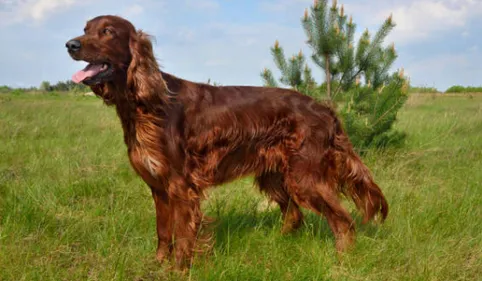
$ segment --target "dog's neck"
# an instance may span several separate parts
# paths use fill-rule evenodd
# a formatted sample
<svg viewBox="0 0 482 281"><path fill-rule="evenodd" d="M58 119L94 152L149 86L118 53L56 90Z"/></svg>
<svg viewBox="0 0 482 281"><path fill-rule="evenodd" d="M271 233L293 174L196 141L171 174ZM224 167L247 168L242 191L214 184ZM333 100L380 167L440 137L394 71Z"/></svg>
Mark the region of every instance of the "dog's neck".
<svg viewBox="0 0 482 281"><path fill-rule="evenodd" d="M124 140L129 149L134 146L141 145L142 140L137 137L137 132L140 130L144 131L150 128L153 129L159 130L165 116L165 109L167 105L167 99L161 95L167 95L167 89L159 86L157 88L165 89L161 92L155 92L144 94L143 98L139 98L139 94L125 87L119 88L118 87L111 89L116 93L112 101L122 125L124 133Z"/></svg>

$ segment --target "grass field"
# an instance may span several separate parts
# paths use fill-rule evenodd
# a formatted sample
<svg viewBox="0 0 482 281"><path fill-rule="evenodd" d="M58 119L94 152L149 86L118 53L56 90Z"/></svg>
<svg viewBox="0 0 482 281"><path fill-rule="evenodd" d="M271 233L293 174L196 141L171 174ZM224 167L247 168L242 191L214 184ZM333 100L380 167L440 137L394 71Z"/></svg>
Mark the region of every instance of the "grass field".
<svg viewBox="0 0 482 281"><path fill-rule="evenodd" d="M387 222L380 226L357 224L358 237L356 247L339 260L336 256L333 237L325 220L308 213L305 226L293 235L280 235L281 217L277 207L270 205L253 187L250 179L244 179L213 190L204 205L206 213L218 219L213 227L216 242L210 255L197 258L191 271L184 276L167 271L165 266L159 266L155 260L156 241L154 208L149 189L133 172L129 166L120 125L113 109L105 107L98 99L91 97L32 95L14 96L0 95L0 280L320 280L480 280L482 273L482 95L463 97L429 95L411 96L400 116L398 127L408 133L407 143L402 150L367 153L364 158L386 195L391 207Z"/></svg>

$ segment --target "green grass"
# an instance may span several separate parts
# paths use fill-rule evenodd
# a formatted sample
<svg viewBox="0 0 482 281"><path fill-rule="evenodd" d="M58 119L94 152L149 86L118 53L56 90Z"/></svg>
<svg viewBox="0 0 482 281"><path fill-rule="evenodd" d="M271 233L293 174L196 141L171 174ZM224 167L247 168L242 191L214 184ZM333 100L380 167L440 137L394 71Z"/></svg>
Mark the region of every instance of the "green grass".
<svg viewBox="0 0 482 281"><path fill-rule="evenodd" d="M266 199L253 188L250 178L244 179L213 190L204 205L206 213L217 218L217 222L212 226L216 241L211 254L196 259L193 269L184 277L155 262L156 237L154 208L149 189L133 172L129 165L119 122L112 108L106 108L97 98L55 95L0 95L0 280L337 280L480 280L482 267L482 96L467 97L412 95L400 115L398 128L409 133L405 146L400 150L367 153L364 158L386 195L391 207L387 222L380 226L357 224L357 244L353 250L338 260L334 247L334 240L325 220L307 212L306 225L293 235L280 235L281 218L277 206L267 205Z"/></svg>

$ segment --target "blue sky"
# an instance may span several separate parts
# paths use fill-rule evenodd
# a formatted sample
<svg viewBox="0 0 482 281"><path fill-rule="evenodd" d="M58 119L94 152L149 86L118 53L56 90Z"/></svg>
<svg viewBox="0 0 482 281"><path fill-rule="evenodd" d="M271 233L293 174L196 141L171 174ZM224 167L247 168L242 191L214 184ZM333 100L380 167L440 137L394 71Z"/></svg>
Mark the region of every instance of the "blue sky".
<svg viewBox="0 0 482 281"><path fill-rule="evenodd" d="M311 53L304 43L306 39L300 23L304 9L312 4L313 0L133 0L0 0L0 85L22 86L38 86L44 80L52 81L67 80L85 64L72 61L65 50L64 44L69 39L81 34L86 20L101 14L113 14L127 17L136 27L156 36L155 52L164 70L186 79L204 82L209 78L222 84L261 85L260 72L264 67L274 68L269 48L278 39L288 55L303 49L305 54ZM482 36L482 0L346 0L337 2L344 4L346 13L352 14L360 34L365 27L374 32L386 17L392 13L397 26L387 40L387 44L394 42L399 54L394 69L403 67L411 79L413 85L434 86L442 90L453 84L472 85L482 85ZM323 81L321 71L314 70L317 81Z"/></svg>

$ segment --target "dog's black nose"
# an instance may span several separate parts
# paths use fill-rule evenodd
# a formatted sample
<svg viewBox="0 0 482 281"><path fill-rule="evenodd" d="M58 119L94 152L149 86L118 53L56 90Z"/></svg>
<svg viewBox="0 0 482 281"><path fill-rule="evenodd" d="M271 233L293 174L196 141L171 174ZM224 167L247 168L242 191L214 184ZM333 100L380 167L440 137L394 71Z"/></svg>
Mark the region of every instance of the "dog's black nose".
<svg viewBox="0 0 482 281"><path fill-rule="evenodd" d="M79 40L71 40L66 43L66 46L69 52L76 52L80 50L81 46L81 44Z"/></svg>

